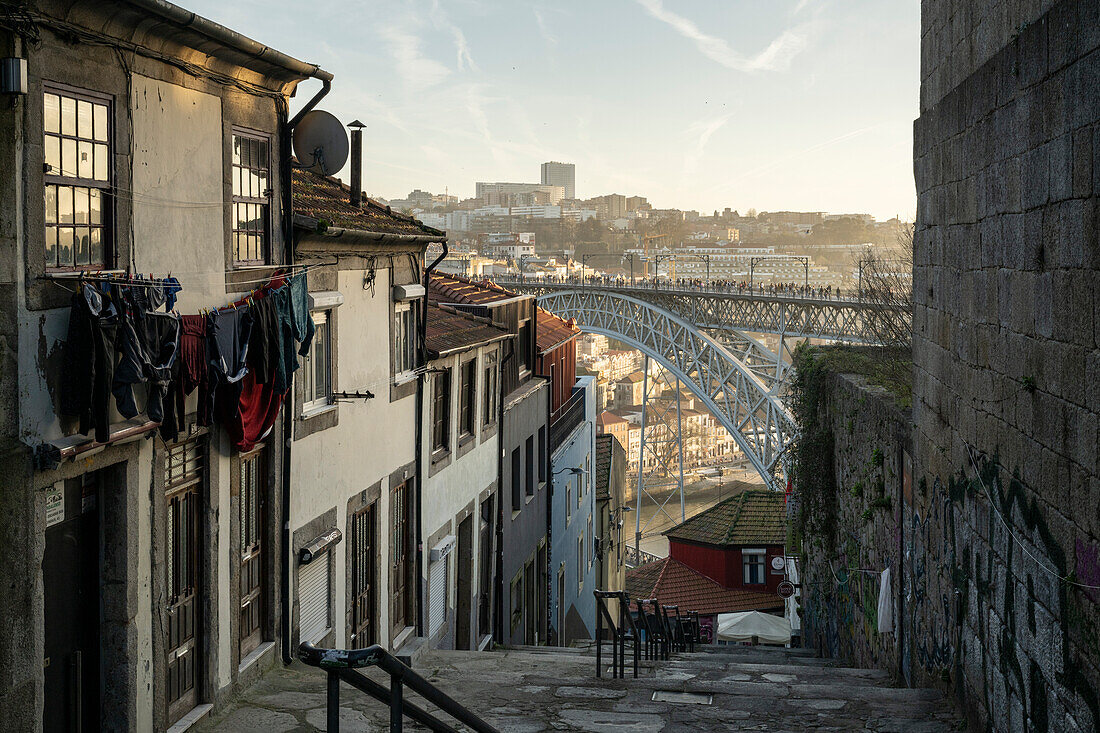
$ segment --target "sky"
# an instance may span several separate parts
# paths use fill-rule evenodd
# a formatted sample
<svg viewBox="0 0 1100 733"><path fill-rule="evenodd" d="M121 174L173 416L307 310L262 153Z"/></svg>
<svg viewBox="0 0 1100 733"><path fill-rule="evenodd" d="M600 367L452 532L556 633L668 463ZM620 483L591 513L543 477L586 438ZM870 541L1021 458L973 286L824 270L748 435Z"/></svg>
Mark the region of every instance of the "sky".
<svg viewBox="0 0 1100 733"><path fill-rule="evenodd" d="M364 189L372 196L400 199L416 188L470 198L476 181L538 182L542 161L575 162L577 196L583 198L610 193L646 196L655 207L709 212L729 206L740 211L808 210L915 218L911 128L918 113L920 2L914 0L528 0L177 0L189 9L335 75L332 91L319 106L346 122L364 122ZM318 81L303 82L291 110L314 94Z"/></svg>

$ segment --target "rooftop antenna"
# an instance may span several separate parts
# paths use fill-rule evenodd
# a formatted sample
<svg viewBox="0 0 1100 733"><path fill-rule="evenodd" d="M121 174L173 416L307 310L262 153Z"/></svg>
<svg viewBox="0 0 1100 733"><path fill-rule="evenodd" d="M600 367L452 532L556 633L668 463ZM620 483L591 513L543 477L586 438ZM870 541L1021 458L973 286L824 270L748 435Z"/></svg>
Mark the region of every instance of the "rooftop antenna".
<svg viewBox="0 0 1100 733"><path fill-rule="evenodd" d="M293 136L294 151L301 168L324 175L333 175L342 169L348 158L349 146L347 134L339 120L331 113L321 110L313 110L304 116L294 129Z"/></svg>

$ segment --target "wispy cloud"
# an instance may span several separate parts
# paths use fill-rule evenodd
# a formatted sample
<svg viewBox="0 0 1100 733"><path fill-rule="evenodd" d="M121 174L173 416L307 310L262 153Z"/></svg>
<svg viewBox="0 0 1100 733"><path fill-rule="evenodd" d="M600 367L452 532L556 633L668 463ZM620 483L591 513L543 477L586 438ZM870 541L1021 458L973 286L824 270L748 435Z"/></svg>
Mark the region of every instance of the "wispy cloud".
<svg viewBox="0 0 1100 733"><path fill-rule="evenodd" d="M445 11L441 8L439 0L432 0L430 15L433 24L437 29L445 31L451 35L456 49L456 67L460 72L464 69L475 70L479 69L471 56L469 45L462 29L451 21Z"/></svg>
<svg viewBox="0 0 1100 733"><path fill-rule="evenodd" d="M533 6L532 10L540 33L544 40L551 48L556 47L558 40L547 24L546 19L541 9Z"/></svg>
<svg viewBox="0 0 1100 733"><path fill-rule="evenodd" d="M383 27L380 32L395 62L394 67L397 74L407 85L417 90L433 86L444 80L451 72L447 66L424 55L421 50L422 41L418 36L403 28L396 26Z"/></svg>
<svg viewBox="0 0 1100 733"><path fill-rule="evenodd" d="M670 26L680 34L693 42L701 53L712 60L732 70L745 72L784 69L788 67L792 58L807 47L806 29L801 26L785 30L762 51L754 55L748 56L735 50L723 39L707 34L692 21L665 8L662 0L636 0L652 17Z"/></svg>
<svg viewBox="0 0 1100 733"><path fill-rule="evenodd" d="M686 135L696 140L694 146L688 147L684 157L684 175L685 181L695 175L710 138L719 130L726 125L733 115L732 113L713 119L701 119L689 126L686 131Z"/></svg>

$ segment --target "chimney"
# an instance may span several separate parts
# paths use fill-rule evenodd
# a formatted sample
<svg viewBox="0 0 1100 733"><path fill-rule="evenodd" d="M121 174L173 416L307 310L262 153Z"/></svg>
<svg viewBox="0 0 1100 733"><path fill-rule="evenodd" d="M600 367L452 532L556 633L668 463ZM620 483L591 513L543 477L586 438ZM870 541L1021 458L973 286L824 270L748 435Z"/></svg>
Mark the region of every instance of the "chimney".
<svg viewBox="0 0 1100 733"><path fill-rule="evenodd" d="M362 129L365 125L356 119L348 125L352 129L351 134L351 183L350 204L355 207L360 207L362 203Z"/></svg>

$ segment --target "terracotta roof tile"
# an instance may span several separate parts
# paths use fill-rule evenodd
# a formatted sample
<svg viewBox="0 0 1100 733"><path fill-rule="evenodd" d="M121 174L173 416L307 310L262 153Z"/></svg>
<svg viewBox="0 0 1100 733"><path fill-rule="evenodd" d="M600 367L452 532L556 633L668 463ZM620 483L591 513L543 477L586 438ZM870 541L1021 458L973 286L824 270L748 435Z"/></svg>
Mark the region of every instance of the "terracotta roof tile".
<svg viewBox="0 0 1100 733"><path fill-rule="evenodd" d="M537 319L536 343L539 354L545 354L566 342L576 337L580 332L572 319L567 321L539 307Z"/></svg>
<svg viewBox="0 0 1100 733"><path fill-rule="evenodd" d="M786 540L784 493L758 489L744 491L737 495L717 504L664 533L670 539L717 546L762 545L784 545Z"/></svg>
<svg viewBox="0 0 1100 733"><path fill-rule="evenodd" d="M433 271L430 276L429 287L429 299L441 303L458 303L478 305L508 300L518 296L488 280L476 281L461 276Z"/></svg>
<svg viewBox="0 0 1100 733"><path fill-rule="evenodd" d="M608 411L604 411L599 414L596 419L596 422L598 426L604 427L617 424L627 423L628 421L620 416Z"/></svg>
<svg viewBox="0 0 1100 733"><path fill-rule="evenodd" d="M488 319L469 314L459 312L453 309L429 303L427 311L426 334L427 349L431 358L472 348L503 339L513 337L508 331L495 325Z"/></svg>
<svg viewBox="0 0 1100 733"><path fill-rule="evenodd" d="M701 614L712 614L754 610L768 611L783 608L783 601L778 595L753 591L729 589L680 562L670 558L665 558L628 571L626 577L627 592L632 599L657 598L662 605L677 605L682 612L695 611Z"/></svg>
<svg viewBox="0 0 1100 733"><path fill-rule="evenodd" d="M445 232L432 228L409 216L394 212L390 208L364 196L361 209L354 207L349 203L350 187L333 177L315 173L295 167L292 171L292 196L295 213L316 219L330 226L361 231L394 234L429 235L438 235L441 240L445 238Z"/></svg>

